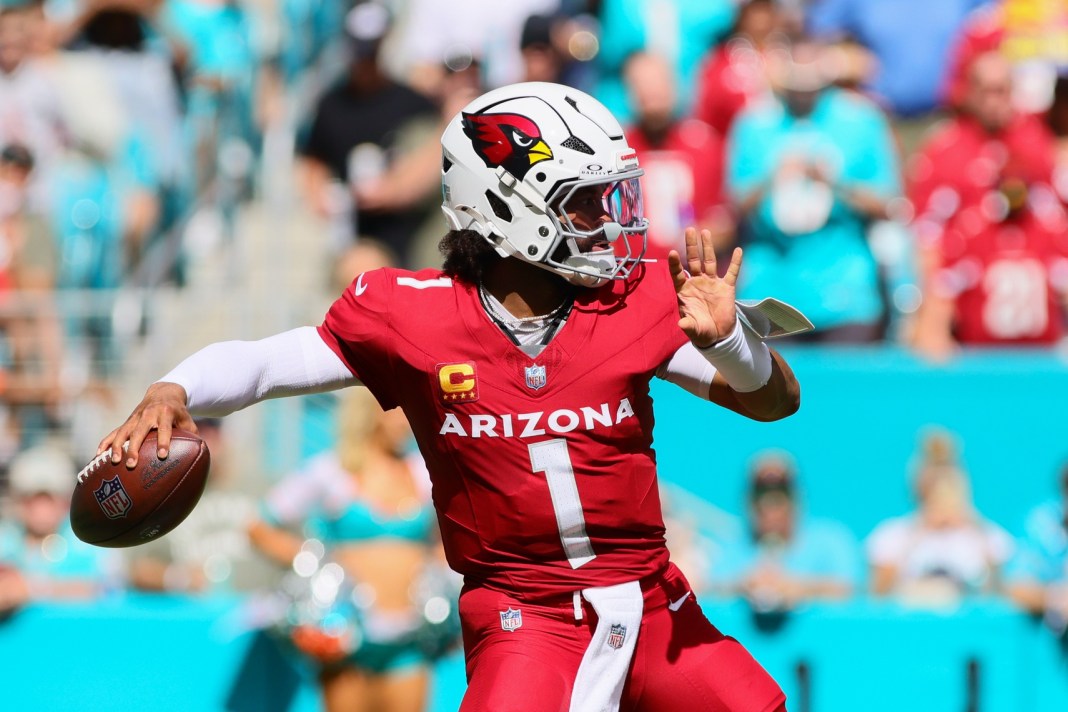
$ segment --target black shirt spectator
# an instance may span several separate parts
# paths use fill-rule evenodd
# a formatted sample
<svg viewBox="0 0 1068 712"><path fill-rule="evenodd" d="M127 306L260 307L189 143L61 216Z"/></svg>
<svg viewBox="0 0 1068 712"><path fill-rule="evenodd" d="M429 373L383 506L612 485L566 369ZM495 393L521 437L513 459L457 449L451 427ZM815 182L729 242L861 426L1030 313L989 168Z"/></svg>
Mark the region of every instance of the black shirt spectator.
<svg viewBox="0 0 1068 712"><path fill-rule="evenodd" d="M321 98L301 152L312 164L312 172L325 173L349 187L348 196L363 182L379 177L399 154L418 143L412 135L419 123L437 126L438 110L430 100L410 88L397 84L383 74L377 60L378 47L388 27L388 19L382 20L383 7L374 3L362 3L351 11L346 19L350 63L345 79ZM385 244L402 257L406 254L409 240L425 216L419 211L360 210L359 204L353 205L354 233L360 237L372 237ZM326 176L321 174L316 186L312 187L312 201L325 213L329 213L329 197L322 192L326 187Z"/></svg>

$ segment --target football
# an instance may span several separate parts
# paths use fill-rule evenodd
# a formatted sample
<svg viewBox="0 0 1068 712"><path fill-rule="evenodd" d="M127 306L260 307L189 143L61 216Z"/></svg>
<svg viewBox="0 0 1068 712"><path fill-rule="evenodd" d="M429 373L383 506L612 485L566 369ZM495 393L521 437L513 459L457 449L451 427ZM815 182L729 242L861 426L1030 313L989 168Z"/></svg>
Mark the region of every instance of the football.
<svg viewBox="0 0 1068 712"><path fill-rule="evenodd" d="M168 457L161 461L157 456L157 433L152 430L140 447L137 466L128 470L124 459L112 465L110 449L96 457L79 473L72 497L70 513L72 529L76 536L83 541L97 546L114 548L135 546L160 537L173 529L184 520L196 505L204 491L211 459L206 444L196 434L176 429L172 433Z"/></svg>

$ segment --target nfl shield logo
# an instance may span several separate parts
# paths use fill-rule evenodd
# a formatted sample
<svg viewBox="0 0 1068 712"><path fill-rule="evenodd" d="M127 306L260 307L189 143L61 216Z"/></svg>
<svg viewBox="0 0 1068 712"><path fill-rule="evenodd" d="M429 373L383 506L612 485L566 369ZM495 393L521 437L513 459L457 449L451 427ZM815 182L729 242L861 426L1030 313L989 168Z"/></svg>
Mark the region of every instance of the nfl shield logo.
<svg viewBox="0 0 1068 712"><path fill-rule="evenodd" d="M525 380L527 387L533 390L538 390L546 385L546 366L533 365L525 368Z"/></svg>
<svg viewBox="0 0 1068 712"><path fill-rule="evenodd" d="M100 507L107 517L114 519L126 516L132 506L132 502L118 477L102 482L100 487L93 491Z"/></svg>
<svg viewBox="0 0 1068 712"><path fill-rule="evenodd" d="M614 649L620 649L623 645L626 634L626 627L621 624L613 624L610 629L609 635L607 639L607 644Z"/></svg>
<svg viewBox="0 0 1068 712"><path fill-rule="evenodd" d="M520 610L510 608L505 611L500 612L501 626L503 630L511 632L516 630L522 626L522 614Z"/></svg>

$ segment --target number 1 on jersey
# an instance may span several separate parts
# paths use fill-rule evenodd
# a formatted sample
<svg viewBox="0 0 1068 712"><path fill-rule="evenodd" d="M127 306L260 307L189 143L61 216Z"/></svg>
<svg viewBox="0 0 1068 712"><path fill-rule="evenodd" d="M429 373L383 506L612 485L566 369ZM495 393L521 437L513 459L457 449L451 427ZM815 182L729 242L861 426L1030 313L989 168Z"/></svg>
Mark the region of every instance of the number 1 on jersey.
<svg viewBox="0 0 1068 712"><path fill-rule="evenodd" d="M573 468L565 439L556 439L528 445L532 468L535 473L545 473L561 542L570 564L575 570L595 558L590 539L587 535L584 517Z"/></svg>

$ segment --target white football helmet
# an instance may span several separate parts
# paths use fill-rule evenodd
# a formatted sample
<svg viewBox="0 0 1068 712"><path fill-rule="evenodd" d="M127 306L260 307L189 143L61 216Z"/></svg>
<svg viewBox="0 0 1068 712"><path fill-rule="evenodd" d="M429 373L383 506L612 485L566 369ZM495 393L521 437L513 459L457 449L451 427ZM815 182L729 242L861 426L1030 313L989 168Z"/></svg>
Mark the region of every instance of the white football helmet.
<svg viewBox="0 0 1068 712"><path fill-rule="evenodd" d="M449 124L442 137L442 208L451 229L476 230L503 256L514 256L558 274L575 284L588 287L600 286L610 279L626 279L645 252L648 221L644 218L637 155L628 145L619 122L594 97L566 86L548 83L519 83L490 91L467 105ZM567 216L568 202L578 189L589 186L599 186L608 221L591 231L578 228ZM592 238L583 242L602 245L584 253L575 239Z"/></svg>

